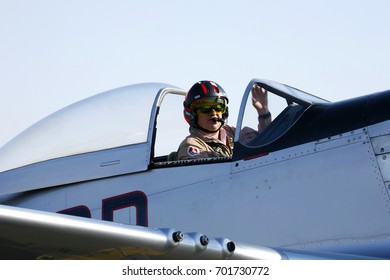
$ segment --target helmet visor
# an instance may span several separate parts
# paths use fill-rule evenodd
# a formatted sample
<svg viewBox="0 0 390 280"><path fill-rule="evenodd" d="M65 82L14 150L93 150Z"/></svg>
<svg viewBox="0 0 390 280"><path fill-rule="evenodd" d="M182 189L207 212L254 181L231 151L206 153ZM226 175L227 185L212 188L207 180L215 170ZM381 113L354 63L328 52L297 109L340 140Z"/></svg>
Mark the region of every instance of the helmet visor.
<svg viewBox="0 0 390 280"><path fill-rule="evenodd" d="M197 113L198 115L203 116L209 115L213 110L218 114L222 114L226 112L226 102L224 98L207 97L192 104L191 107L192 111Z"/></svg>

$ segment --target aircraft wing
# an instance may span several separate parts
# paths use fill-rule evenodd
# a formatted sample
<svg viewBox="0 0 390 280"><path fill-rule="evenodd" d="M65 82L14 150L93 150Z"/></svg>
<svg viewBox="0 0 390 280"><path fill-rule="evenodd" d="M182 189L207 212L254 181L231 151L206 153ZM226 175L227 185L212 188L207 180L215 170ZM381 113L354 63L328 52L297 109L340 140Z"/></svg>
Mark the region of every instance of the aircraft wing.
<svg viewBox="0 0 390 280"><path fill-rule="evenodd" d="M23 259L110 259L210 259L220 260L227 259L251 259L270 260L293 259L367 259L367 257L349 255L292 250L280 248L273 248L251 245L232 241L225 238L209 238L197 232L184 233L170 229L160 229L120 224L111 222L78 217L67 215L0 205L0 259Z"/></svg>
<svg viewBox="0 0 390 280"><path fill-rule="evenodd" d="M127 225L66 215L0 205L0 258L5 259L145 259L281 259L281 255L273 249L268 248L248 246L244 244L234 243L228 239L220 238L209 238L199 233L183 233L170 229L159 229Z"/></svg>

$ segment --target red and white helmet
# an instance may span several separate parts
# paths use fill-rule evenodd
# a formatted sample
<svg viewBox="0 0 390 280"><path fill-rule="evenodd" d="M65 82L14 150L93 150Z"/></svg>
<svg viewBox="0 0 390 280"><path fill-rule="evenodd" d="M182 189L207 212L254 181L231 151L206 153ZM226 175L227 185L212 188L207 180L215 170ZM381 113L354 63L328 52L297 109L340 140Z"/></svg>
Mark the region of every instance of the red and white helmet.
<svg viewBox="0 0 390 280"><path fill-rule="evenodd" d="M226 111L222 115L222 119L224 123L228 116L228 107L227 109L228 100L227 96L224 90L221 86L216 83L212 81L199 81L193 85L187 93L185 99L183 103L184 107L184 112L183 110L185 120L192 126L197 126L197 115L191 106L195 103L205 100L210 99L209 101L222 99L226 106Z"/></svg>

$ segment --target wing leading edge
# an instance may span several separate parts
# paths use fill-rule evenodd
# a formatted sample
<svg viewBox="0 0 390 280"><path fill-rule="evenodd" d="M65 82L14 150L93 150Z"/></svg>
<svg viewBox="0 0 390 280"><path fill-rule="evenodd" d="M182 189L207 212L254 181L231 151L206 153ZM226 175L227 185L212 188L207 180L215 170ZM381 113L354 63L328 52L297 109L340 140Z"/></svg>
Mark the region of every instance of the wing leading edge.
<svg viewBox="0 0 390 280"><path fill-rule="evenodd" d="M264 247L255 247L238 243L222 238L209 238L199 233L183 233L170 229L159 229L119 224L105 221L95 220L59 214L19 208L1 205L0 210L0 258L7 259L281 259L281 255L273 249Z"/></svg>
<svg viewBox="0 0 390 280"><path fill-rule="evenodd" d="M198 232L183 233L172 229L160 229L127 225L60 214L0 205L0 259L119 259L221 259L248 259L271 260L294 259L369 259L369 257L349 255L334 253L314 252L257 246L232 241L225 238L209 238Z"/></svg>

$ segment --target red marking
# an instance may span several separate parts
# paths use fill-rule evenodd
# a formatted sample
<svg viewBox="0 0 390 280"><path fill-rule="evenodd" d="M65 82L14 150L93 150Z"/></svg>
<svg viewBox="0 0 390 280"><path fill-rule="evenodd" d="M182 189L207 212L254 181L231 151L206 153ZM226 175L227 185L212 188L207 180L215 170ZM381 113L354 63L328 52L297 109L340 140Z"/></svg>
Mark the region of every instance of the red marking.
<svg viewBox="0 0 390 280"><path fill-rule="evenodd" d="M79 205L74 207L69 208L59 211L57 211L57 213L64 214L72 215L81 217L90 218L91 218L91 214L90 210L87 206L83 205Z"/></svg>
<svg viewBox="0 0 390 280"><path fill-rule="evenodd" d="M243 159L246 160L250 160L261 157L266 156L270 153L263 153L261 154L260 154L252 156L245 158Z"/></svg>
<svg viewBox="0 0 390 280"><path fill-rule="evenodd" d="M148 200L146 195L141 191L135 191L127 193L107 198L102 200L102 220L114 221L114 211L122 209L132 207L136 207L136 224L143 226L148 226Z"/></svg>
<svg viewBox="0 0 390 280"><path fill-rule="evenodd" d="M193 146L189 146L187 150L187 152L190 156L194 156L199 154L200 152L198 148Z"/></svg>
<svg viewBox="0 0 390 280"><path fill-rule="evenodd" d="M201 84L201 86L203 90L204 94L208 94L208 92L207 87L203 84Z"/></svg>
<svg viewBox="0 0 390 280"><path fill-rule="evenodd" d="M212 87L214 88L215 92L219 93L219 88L216 86L217 85L211 82Z"/></svg>

